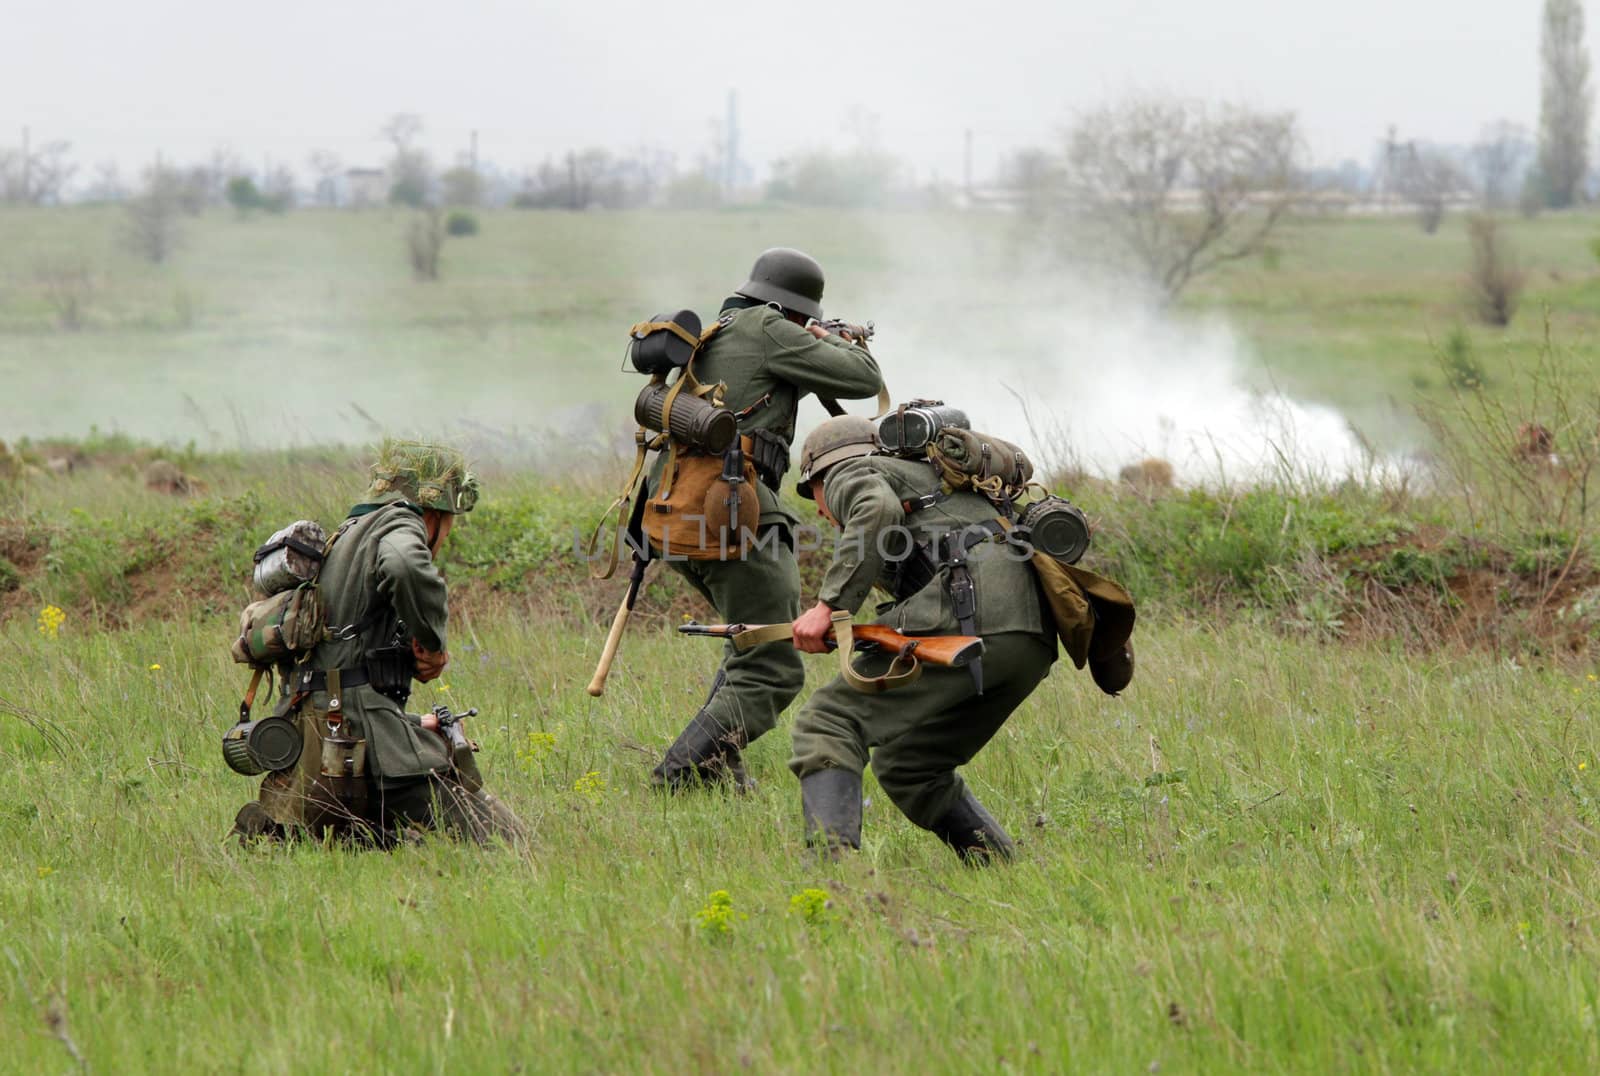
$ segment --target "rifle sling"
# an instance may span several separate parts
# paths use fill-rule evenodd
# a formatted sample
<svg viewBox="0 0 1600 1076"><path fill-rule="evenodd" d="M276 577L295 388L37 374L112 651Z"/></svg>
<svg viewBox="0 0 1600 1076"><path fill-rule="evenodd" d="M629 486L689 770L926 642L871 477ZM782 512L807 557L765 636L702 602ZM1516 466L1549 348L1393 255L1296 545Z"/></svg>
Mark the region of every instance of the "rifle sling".
<svg viewBox="0 0 1600 1076"><path fill-rule="evenodd" d="M840 664L840 675L851 687L863 693L876 694L908 685L921 677L922 666L913 653L896 655L887 673L874 677L863 676L855 670L852 660L854 642L852 629L853 617L848 612L836 611L831 616ZM746 629L729 637L736 651L742 652L755 646L793 638L792 623L775 623Z"/></svg>

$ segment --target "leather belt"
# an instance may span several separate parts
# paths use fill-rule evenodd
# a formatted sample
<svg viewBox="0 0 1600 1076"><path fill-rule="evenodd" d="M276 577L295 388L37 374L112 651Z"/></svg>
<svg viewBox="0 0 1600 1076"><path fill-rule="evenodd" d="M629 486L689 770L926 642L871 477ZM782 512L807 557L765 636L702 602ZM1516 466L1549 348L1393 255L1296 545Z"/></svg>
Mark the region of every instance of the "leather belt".
<svg viewBox="0 0 1600 1076"><path fill-rule="evenodd" d="M292 674L284 680L286 693L315 692L327 690L327 671L310 669L305 669ZM367 685L370 681L369 670L364 666L338 670L341 689Z"/></svg>

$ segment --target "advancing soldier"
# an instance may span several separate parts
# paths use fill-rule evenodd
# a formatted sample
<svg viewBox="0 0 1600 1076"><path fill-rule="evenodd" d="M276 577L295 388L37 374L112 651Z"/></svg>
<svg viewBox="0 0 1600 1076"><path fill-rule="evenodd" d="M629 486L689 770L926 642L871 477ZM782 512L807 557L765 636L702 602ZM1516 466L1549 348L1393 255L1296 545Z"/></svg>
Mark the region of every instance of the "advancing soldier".
<svg viewBox="0 0 1600 1076"><path fill-rule="evenodd" d="M387 845L408 827L441 828L482 843L493 833L512 840L520 831L515 819L504 805L485 792L472 751L461 736L454 751L435 715L413 716L403 710L412 679L428 683L446 667L447 586L433 562L457 515L473 509L479 488L459 451L422 442L389 441L381 449L364 502L355 506L337 533L317 578L329 634L304 663L284 670L284 701L277 712L298 719L306 744L295 766L266 776L259 799L240 810L234 831L242 835L277 835L299 828L357 834Z"/></svg>
<svg viewBox="0 0 1600 1076"><path fill-rule="evenodd" d="M670 562L729 622L762 623L793 620L800 613L800 583L792 532L800 519L779 503L777 493L787 468L799 401L812 392L834 411L834 400L873 397L883 387L879 368L865 346L806 322L822 317L823 272L815 260L796 250L776 247L759 255L748 279L722 306L724 325L695 360L695 374L702 383L725 383L724 405L738 415L740 432L753 438L760 513L757 537L737 559ZM740 750L768 730L804 685L804 672L799 653L782 640L735 654L730 644L703 706L669 749L651 777L654 785L675 791L698 782L731 782L736 788L748 787ZM664 460L659 459L649 481L659 489Z"/></svg>
<svg viewBox="0 0 1600 1076"><path fill-rule="evenodd" d="M1048 673L1056 657L1054 625L1028 561L981 526L996 520L996 510L984 496L970 491L942 495L939 475L927 461L877 455L873 422L847 415L824 422L805 440L797 491L816 502L819 515L843 529L816 603L793 623L795 648L821 653L835 610L854 614L877 582L897 599L879 621L911 636L960 634L949 591L951 562L948 543L968 544L965 560L976 594L976 627L984 643L981 695L970 669L926 666L919 680L884 694L862 694L838 678L814 692L795 720L791 768L800 779L808 844L859 848L863 770L869 760L881 786L899 809L916 824L935 833L969 863L987 864L992 857L1011 858L1015 845L964 784L955 768L969 762ZM872 676L886 672L890 657L871 653L859 659L859 671Z"/></svg>

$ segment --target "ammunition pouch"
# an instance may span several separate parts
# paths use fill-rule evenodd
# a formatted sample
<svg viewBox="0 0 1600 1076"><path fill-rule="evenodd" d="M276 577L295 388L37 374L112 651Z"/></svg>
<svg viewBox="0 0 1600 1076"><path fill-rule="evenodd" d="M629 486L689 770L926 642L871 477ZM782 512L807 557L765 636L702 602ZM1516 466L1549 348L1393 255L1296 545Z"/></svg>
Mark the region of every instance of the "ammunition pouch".
<svg viewBox="0 0 1600 1076"><path fill-rule="evenodd" d="M365 666L372 688L403 706L409 699L416 670L415 656L409 647L397 646L386 646L368 652Z"/></svg>
<svg viewBox="0 0 1600 1076"><path fill-rule="evenodd" d="M945 532L932 541L916 544L904 558L893 561L890 571L890 591L898 602L904 601L931 583L944 567L965 567L966 553L974 547L1003 533L998 522L971 524Z"/></svg>
<svg viewBox="0 0 1600 1076"><path fill-rule="evenodd" d="M749 431L746 436L748 440L748 455L759 479L775 492L781 489L781 483L790 466L790 442L775 431L760 429Z"/></svg>

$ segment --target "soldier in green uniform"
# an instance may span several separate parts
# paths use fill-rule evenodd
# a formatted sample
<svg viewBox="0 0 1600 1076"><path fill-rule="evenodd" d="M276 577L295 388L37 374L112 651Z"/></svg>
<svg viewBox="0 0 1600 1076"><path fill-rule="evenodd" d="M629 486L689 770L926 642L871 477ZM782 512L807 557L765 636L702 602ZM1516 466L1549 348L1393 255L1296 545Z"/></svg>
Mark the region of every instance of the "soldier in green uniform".
<svg viewBox="0 0 1600 1076"><path fill-rule="evenodd" d="M424 683L439 677L447 663L447 587L434 562L458 514L472 510L479 490L459 451L423 442L389 441L381 448L366 495L340 527L317 579L328 625L328 637L299 665L283 670L284 700L279 712L297 713L307 742L296 767L266 776L259 800L241 809L234 830L242 835L275 834L298 828L359 833L383 844L411 827L440 828L481 843L494 833L512 840L520 829L506 806L484 791L471 749L453 749L446 737L403 709L413 678Z"/></svg>
<svg viewBox="0 0 1600 1076"><path fill-rule="evenodd" d="M1053 623L1028 560L981 526L996 520L996 510L984 496L970 491L942 495L939 475L929 462L876 454L874 423L854 416L830 419L811 433L802 452L798 492L816 502L819 514L843 529L816 604L793 622L795 648L821 653L834 610L856 613L876 583L897 599L878 620L909 636L960 634L950 591L952 541L961 544L976 597L976 631L984 641L981 694L970 668L926 667L919 680L883 694L861 694L838 677L812 695L795 720L791 769L800 779L808 843L859 848L863 770L869 761L884 792L910 820L937 835L970 864L1011 857L1014 843L965 785L956 768L969 762L1048 673L1057 655ZM869 654L857 660L860 672L881 676L890 658Z"/></svg>
<svg viewBox="0 0 1600 1076"><path fill-rule="evenodd" d="M777 492L788 466L799 401L813 393L834 411L834 400L872 397L883 388L879 367L862 342L831 334L807 321L822 318L823 272L816 261L799 251L777 247L758 256L749 278L721 307L722 327L695 360L695 374L702 383L725 383L724 406L738 414L740 433L752 437L760 514L757 540L734 560L671 561L673 567L730 622L765 623L791 620L800 613L800 581L793 543L798 517L779 503ZM787 642L775 642L736 654L729 645L705 703L672 745L651 776L655 786L676 790L697 783L731 782L739 788L747 785L740 750L770 729L804 684L802 659ZM658 459L649 481L659 489L664 460Z"/></svg>

